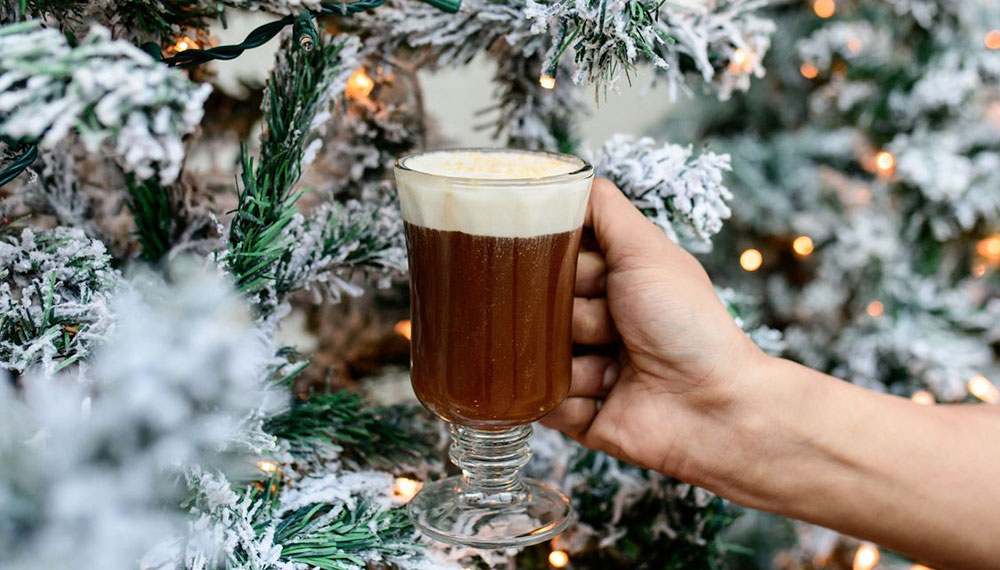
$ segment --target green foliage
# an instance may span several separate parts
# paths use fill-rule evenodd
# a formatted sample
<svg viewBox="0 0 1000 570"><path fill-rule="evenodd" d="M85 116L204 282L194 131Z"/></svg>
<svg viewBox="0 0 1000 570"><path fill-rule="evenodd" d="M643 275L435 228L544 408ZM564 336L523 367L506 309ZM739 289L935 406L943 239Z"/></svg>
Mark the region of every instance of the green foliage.
<svg viewBox="0 0 1000 570"><path fill-rule="evenodd" d="M20 0L21 13L34 18L49 18L62 23L94 19L99 21L114 22L115 29L123 35L154 40L160 43L171 43L181 32L192 29L206 30L213 19L221 15L222 3L202 0L161 0L154 2L143 0L118 0L109 6L94 7L92 3L67 0Z"/></svg>
<svg viewBox="0 0 1000 570"><path fill-rule="evenodd" d="M128 206L136 225L135 235L142 248L142 258L150 262L157 262L167 254L173 242L174 213L171 201L170 189L162 187L155 179L144 181L137 181L130 176L126 183L129 194Z"/></svg>
<svg viewBox="0 0 1000 570"><path fill-rule="evenodd" d="M333 443L344 448L343 454L360 462L385 466L393 465L404 459L417 457L429 453L430 443L407 426L410 422L406 416L416 412L411 408L376 408L365 402L357 393L341 392L312 394L308 399L296 401L288 411L268 419L264 426L265 431L288 442L292 455L301 456L316 454L318 450Z"/></svg>
<svg viewBox="0 0 1000 570"><path fill-rule="evenodd" d="M76 362L88 349L90 327L103 316L91 303L104 307L103 295L120 285L120 275L110 268L110 257L104 254L103 247L95 248L88 242L81 242L82 234L60 228L49 232L33 233L30 238L0 233L0 247L23 249L19 258L6 257L11 264L0 273L0 364L4 368L22 371L42 360L57 370Z"/></svg>
<svg viewBox="0 0 1000 570"><path fill-rule="evenodd" d="M299 196L291 192L301 173L301 163L306 144L313 138L312 123L321 106L328 103L327 91L340 67L339 54L343 44L329 40L321 35L313 49L307 51L294 44L291 35L280 46L288 61L275 67L268 82L265 106L267 129L261 139L260 159L256 167L244 146L241 157L243 186L229 236L230 247L226 261L241 291L248 294L261 294L274 280L277 263L284 256L290 255L290 242L284 232L296 214L295 204Z"/></svg>
<svg viewBox="0 0 1000 570"><path fill-rule="evenodd" d="M364 555L373 551L385 556L405 556L419 550L420 546L412 542L413 528L402 507L381 511L373 506L360 506L352 512L344 508L331 520L330 515L336 506L328 504L314 504L296 510L285 516L277 526L274 542L282 545L281 560L301 563L325 570L351 570L366 566Z"/></svg>
<svg viewBox="0 0 1000 570"><path fill-rule="evenodd" d="M642 496L636 499L630 508L624 509L614 527L625 531L612 548L595 548L574 557L581 567L679 570L692 568L713 569L721 568L721 560L726 548L718 535L737 518L722 499L675 480L631 466L593 451L583 451L570 466L571 472L583 474L585 478L574 487L580 492L572 492L574 505L581 522L598 529L612 523L616 507L616 497L622 486L621 478L608 476L610 471L624 472L630 477L646 479L650 482Z"/></svg>

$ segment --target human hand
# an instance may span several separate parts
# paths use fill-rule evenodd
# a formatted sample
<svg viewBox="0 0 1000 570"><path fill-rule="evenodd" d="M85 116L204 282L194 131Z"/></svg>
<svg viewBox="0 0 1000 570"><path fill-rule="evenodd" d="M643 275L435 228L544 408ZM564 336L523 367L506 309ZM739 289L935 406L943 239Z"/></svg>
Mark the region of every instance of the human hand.
<svg viewBox="0 0 1000 570"><path fill-rule="evenodd" d="M573 317L574 342L596 352L574 358L572 385L567 400L541 423L560 430L589 447L602 450L629 462L693 482L702 479L698 440L705 440L703 430L716 428L738 405L736 380L765 356L738 327L718 297L702 265L644 217L608 179L596 179L589 202L585 228L593 231L600 251L584 251L579 256Z"/></svg>

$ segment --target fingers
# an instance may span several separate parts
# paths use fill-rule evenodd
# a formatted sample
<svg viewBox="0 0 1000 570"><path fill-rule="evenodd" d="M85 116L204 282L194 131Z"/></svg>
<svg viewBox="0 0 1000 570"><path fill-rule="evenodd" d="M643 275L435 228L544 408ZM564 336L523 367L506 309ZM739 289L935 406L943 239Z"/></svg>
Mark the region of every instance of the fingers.
<svg viewBox="0 0 1000 570"><path fill-rule="evenodd" d="M617 380L619 369L617 360L609 356L597 355L586 355L573 358L572 365L572 381L568 397L580 397L603 398L608 392Z"/></svg>
<svg viewBox="0 0 1000 570"><path fill-rule="evenodd" d="M578 257L575 293L576 297L593 297L601 295L606 291L606 265L603 257L598 252L581 252Z"/></svg>
<svg viewBox="0 0 1000 570"><path fill-rule="evenodd" d="M663 232L648 220L622 193L612 182L604 178L597 178L593 185L586 214L585 226L592 227L599 245L609 264L613 264L617 256L628 251L637 253L649 245L661 242L664 238Z"/></svg>
<svg viewBox="0 0 1000 570"><path fill-rule="evenodd" d="M607 344L616 340L618 336L611 317L606 298L597 298L591 299L576 297L573 304L572 326L573 342L578 344L593 345Z"/></svg>
<svg viewBox="0 0 1000 570"><path fill-rule="evenodd" d="M559 407L541 420L542 425L558 430L575 439L580 439L586 434L598 411L597 399L582 397L568 397Z"/></svg>

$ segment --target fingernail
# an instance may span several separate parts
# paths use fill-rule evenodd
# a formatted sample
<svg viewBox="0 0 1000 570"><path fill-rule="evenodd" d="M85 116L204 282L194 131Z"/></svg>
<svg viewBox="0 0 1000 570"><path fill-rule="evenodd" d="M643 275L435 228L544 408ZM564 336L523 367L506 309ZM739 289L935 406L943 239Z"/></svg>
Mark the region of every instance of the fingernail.
<svg viewBox="0 0 1000 570"><path fill-rule="evenodd" d="M602 383L602 388L605 390L610 390L617 380L619 374L620 368L617 363L613 363L607 367L605 371Z"/></svg>

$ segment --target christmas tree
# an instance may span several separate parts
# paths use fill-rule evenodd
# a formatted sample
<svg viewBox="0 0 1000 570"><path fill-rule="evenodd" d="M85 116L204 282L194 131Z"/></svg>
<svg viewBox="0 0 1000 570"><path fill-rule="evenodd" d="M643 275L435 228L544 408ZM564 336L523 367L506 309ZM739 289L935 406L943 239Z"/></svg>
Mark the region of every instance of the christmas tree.
<svg viewBox="0 0 1000 570"><path fill-rule="evenodd" d="M603 97L644 63L675 92L726 98L749 87L776 28L756 13L766 2L466 0L324 2L312 0L19 1L0 4L0 185L3 201L0 237L0 365L8 374L0 401L0 560L5 568L216 569L562 567L571 555L575 567L717 567L728 547L720 533L734 520L732 508L708 492L582 449L553 432L538 432L532 473L570 492L582 520L555 543L515 552L483 552L441 547L418 538L401 508L422 481L443 472L438 424L413 406L378 406L343 385L365 376L391 373L372 352L392 353L403 337L369 339L357 327L398 311L399 291L405 289L402 226L390 186L394 158L434 144L414 70L463 65L481 53L496 60L497 144L585 154L670 235L692 249L705 250L730 213L723 175L732 166L728 155L644 139L614 137L594 152L579 147L576 118L581 88ZM215 70L271 41L281 43L265 86L238 100L212 89ZM231 9L256 10L271 16L238 44L216 45L211 31L225 25ZM321 344L314 352L296 351L284 331L303 313ZM724 290L723 296L758 341L777 348L774 331L753 323L743 298ZM219 172L196 166L222 150L236 159ZM328 318L337 302L367 292L369 301L351 301L339 320Z"/></svg>
<svg viewBox="0 0 1000 570"><path fill-rule="evenodd" d="M668 132L685 132L732 157L733 169L725 181L733 193L733 217L715 240L715 251L704 259L714 279L761 303L755 310L764 323L783 332L782 355L861 386L913 399L916 403L1000 401L1000 394L990 378L997 378L1000 232L1000 5L991 1L948 2L908 0L873 1L819 0L786 5L771 13L781 31L767 55L747 51L746 60L762 60L768 76L724 104L697 100L663 125ZM867 570L879 563L879 549L819 528L797 525L798 545L774 558L774 548L758 548L758 565L797 568L852 567ZM746 533L766 543L783 532L748 527ZM880 568L910 568L911 562L883 555Z"/></svg>

